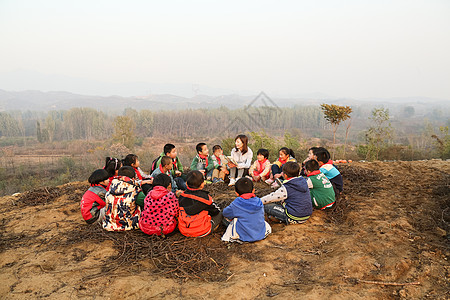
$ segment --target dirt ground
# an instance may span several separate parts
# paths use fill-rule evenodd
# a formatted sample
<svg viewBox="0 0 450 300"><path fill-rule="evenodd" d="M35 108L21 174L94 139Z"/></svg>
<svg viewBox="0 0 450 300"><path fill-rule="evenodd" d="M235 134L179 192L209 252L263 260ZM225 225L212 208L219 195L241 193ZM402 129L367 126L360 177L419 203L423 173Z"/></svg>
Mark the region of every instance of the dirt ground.
<svg viewBox="0 0 450 300"><path fill-rule="evenodd" d="M450 162L433 161L354 163L339 166L344 178L345 192L336 209L328 212L315 211L307 223L288 226L272 223L273 233L265 240L254 243L226 245L219 240L224 228L205 238L185 238L178 233L162 238L148 236L139 231L120 233L105 232L100 227L84 224L79 209L79 200L88 186L86 182L77 182L54 188L40 188L15 197L9 196L0 198L1 227L0 244L0 299L32 299L39 298L62 299L175 299L291 299L296 296L312 299L450 299L449 273L450 187ZM233 189L225 186L209 186L209 190L218 204L223 207L233 199ZM257 186L257 195L261 196L271 191L263 184Z"/></svg>

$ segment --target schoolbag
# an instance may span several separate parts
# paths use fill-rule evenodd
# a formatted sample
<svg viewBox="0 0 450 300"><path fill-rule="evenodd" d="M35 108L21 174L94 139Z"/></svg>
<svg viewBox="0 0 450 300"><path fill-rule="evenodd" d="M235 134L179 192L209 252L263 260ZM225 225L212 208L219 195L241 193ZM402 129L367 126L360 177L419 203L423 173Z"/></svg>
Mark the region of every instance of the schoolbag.
<svg viewBox="0 0 450 300"><path fill-rule="evenodd" d="M157 167L157 163L158 161L161 157L162 156L158 156L157 158L153 160L151 167L150 175L151 174L152 174Z"/></svg>

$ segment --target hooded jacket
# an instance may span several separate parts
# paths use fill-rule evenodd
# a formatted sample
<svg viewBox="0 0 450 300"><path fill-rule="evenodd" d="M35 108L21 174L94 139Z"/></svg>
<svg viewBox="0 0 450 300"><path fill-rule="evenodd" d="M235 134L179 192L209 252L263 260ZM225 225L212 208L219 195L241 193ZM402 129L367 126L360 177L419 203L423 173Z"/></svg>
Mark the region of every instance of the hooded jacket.
<svg viewBox="0 0 450 300"><path fill-rule="evenodd" d="M145 233L150 235L154 234L158 235L171 233L176 228L177 224L176 218L179 212L179 203L174 193L161 186L155 186L147 195L144 201L144 207L139 220L139 228Z"/></svg>
<svg viewBox="0 0 450 300"><path fill-rule="evenodd" d="M266 227L264 219L264 207L262 201L252 193L246 193L248 194L243 194L238 197L227 207L223 211L223 216L229 219L237 218L236 227L236 231L239 236L239 239L246 242L252 242L265 239Z"/></svg>
<svg viewBox="0 0 450 300"><path fill-rule="evenodd" d="M312 203L309 190L308 185L306 181L303 177L295 177L291 179L284 182L283 185L287 191L287 197L284 201L284 206L288 217L295 220L295 217L300 217L300 218L312 215Z"/></svg>
<svg viewBox="0 0 450 300"><path fill-rule="evenodd" d="M110 189L106 194L106 200L105 198L106 206L105 218L103 221L103 228L109 231L121 231L135 229L139 228L139 223L140 209L135 202L140 189L134 180L124 176L120 176L112 180Z"/></svg>
<svg viewBox="0 0 450 300"><path fill-rule="evenodd" d="M106 190L103 186L99 185L92 185L84 194L80 203L81 213L84 220L89 224L91 224L97 221L99 217L101 208L105 207L105 198Z"/></svg>

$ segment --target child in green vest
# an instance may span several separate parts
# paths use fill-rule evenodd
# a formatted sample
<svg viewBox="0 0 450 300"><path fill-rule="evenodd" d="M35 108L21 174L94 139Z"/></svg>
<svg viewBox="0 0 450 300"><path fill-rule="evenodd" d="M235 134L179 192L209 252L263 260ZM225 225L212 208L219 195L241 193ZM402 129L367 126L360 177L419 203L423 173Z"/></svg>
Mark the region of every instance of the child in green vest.
<svg viewBox="0 0 450 300"><path fill-rule="evenodd" d="M316 160L312 159L305 162L305 172L307 176L307 183L310 190L311 197L312 203L314 208L322 210L332 208L335 203L335 193L333 187L331 183L327 178L319 169L319 164Z"/></svg>

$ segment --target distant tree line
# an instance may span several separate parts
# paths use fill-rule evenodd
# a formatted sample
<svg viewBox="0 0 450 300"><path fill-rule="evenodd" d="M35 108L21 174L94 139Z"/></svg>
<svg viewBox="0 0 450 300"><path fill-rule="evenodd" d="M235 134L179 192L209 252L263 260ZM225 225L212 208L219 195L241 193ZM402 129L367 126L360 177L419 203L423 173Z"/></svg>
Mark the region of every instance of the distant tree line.
<svg viewBox="0 0 450 300"><path fill-rule="evenodd" d="M158 111L126 109L122 116L108 115L101 111L89 108L73 108L69 110L50 111L46 114L29 112L0 113L0 137L35 137L41 142L46 142L81 139L89 140L98 139L109 139L113 137L116 126L133 126L136 136L142 138L156 136L187 137L214 136L227 130L247 131L264 129L268 131L297 128L303 131L312 130L323 130L328 126L319 107L307 106L301 106L292 108L275 108L271 107L247 108L232 110L223 107L216 109L191 109L180 111ZM126 117L130 122L120 117Z"/></svg>

